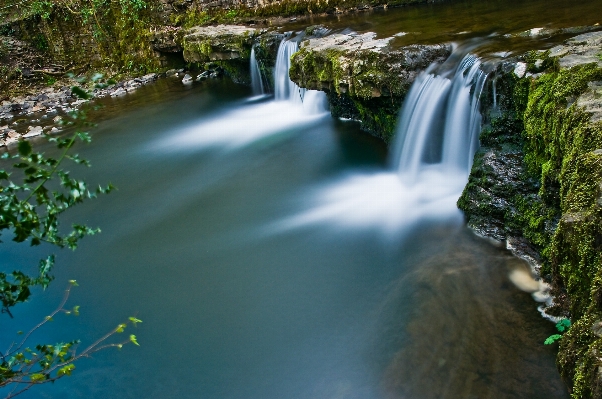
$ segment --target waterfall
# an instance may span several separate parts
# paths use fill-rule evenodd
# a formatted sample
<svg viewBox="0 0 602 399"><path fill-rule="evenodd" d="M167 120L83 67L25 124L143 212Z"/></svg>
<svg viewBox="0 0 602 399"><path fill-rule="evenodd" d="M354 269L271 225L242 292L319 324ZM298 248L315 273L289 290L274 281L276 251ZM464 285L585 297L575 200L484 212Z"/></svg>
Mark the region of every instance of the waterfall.
<svg viewBox="0 0 602 399"><path fill-rule="evenodd" d="M404 102L400 115L393 151L392 169L375 173L352 173L341 177L310 194L307 202L313 204L306 211L290 217L277 224L275 230L295 228L317 223L329 223L335 227L344 226L345 230L355 227L377 227L389 238L397 240L404 234L411 234L416 223L425 220L461 224L463 219L456 205L457 200L467 182L473 157L478 145L481 120L479 109L479 98L488 75L479 58L468 53L473 46L465 46L455 50L445 63L431 68L417 77Z"/></svg>
<svg viewBox="0 0 602 399"><path fill-rule="evenodd" d="M292 56L298 49L299 45L297 41L284 39L279 46L274 73L275 101L288 101L294 104L302 104L305 111L311 114L324 113L327 109L328 103L325 93L320 91L302 89L289 79L289 73L290 65Z"/></svg>
<svg viewBox="0 0 602 399"><path fill-rule="evenodd" d="M280 101L287 100L296 103L302 103L305 90L300 88L293 82L289 79L290 60L292 56L298 49L298 44L297 42L284 39L280 44L278 50L274 74L275 84L275 100Z"/></svg>
<svg viewBox="0 0 602 399"><path fill-rule="evenodd" d="M252 90L254 96L257 96L265 94L263 81L260 68L256 58L255 51L252 47L250 58L250 69Z"/></svg>
<svg viewBox="0 0 602 399"><path fill-rule="evenodd" d="M467 177L470 171L473 156L477 149L481 120L479 109L479 98L484 86L487 75L481 68L481 61L474 55L466 54L451 73L438 74L430 71L422 73L413 84L403 105L395 141L393 165L406 182L413 183L417 181L420 173L427 169L437 168L440 173L459 175Z"/></svg>

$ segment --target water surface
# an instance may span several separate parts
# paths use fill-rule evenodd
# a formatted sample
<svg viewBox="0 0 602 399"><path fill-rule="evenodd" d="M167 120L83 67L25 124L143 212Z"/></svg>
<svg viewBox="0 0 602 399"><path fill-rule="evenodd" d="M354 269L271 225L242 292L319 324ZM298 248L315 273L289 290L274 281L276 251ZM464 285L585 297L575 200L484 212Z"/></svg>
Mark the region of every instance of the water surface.
<svg viewBox="0 0 602 399"><path fill-rule="evenodd" d="M374 184L366 198L382 198L382 202L353 201L342 207L330 207L330 192L361 182L391 181L383 143L360 132L356 123L336 121L326 114L309 114L268 101L247 102L251 90L220 80L184 89L175 81L165 80L130 97L106 100L110 108L152 99L119 116L101 122L93 131L93 145L78 150L92 161L92 169L79 172L92 182L114 182L118 191L73 210L68 219L102 227L102 235L85 239L76 252L61 252L57 258L56 280L46 293L36 292L33 301L15 309L15 320L4 319L2 343L46 314L57 304L68 278L80 282L69 302L82 306L80 318L61 317L38 335L36 339L54 341L78 338L87 344L132 314L145 321L134 332L142 346L104 351L78 363L74 375L55 384L35 388L22 397L267 399L296 398L568 398L554 366L555 349L541 344L555 329L540 317L530 296L513 287L506 276L511 269L525 266L499 248L477 238L463 227L461 214L456 211L443 218L404 217L404 205L390 200L392 185ZM33 265L49 248L30 251L9 243L2 248L4 265ZM250 131L263 122L272 127L244 141L231 134L233 130ZM325 205L325 218L305 218ZM393 210L400 215L392 225L385 223ZM168 101L158 97L166 89Z"/></svg>
<svg viewBox="0 0 602 399"><path fill-rule="evenodd" d="M513 55L535 49L547 49L578 33L579 29L575 28L602 24L602 0L587 0L576 2L561 0L529 0L514 2L503 0L451 0L384 10L380 9L371 11L330 16L318 16L283 25L283 30L301 30L310 24L322 24L333 31L352 30L360 33L375 32L380 37L397 36L392 45L401 46L416 44L434 44L465 41L471 38L490 36L491 43L479 50L481 54L496 52L507 52Z"/></svg>

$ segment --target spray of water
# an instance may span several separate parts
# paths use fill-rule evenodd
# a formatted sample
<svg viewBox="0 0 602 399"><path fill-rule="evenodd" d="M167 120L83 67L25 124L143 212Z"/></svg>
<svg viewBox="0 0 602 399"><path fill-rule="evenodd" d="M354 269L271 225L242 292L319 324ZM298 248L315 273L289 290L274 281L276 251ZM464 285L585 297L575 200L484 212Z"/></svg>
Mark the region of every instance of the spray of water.
<svg viewBox="0 0 602 399"><path fill-rule="evenodd" d="M301 89L289 79L290 58L298 49L298 43L288 40L283 40L280 44L274 72L275 84L275 99L271 101L257 102L243 102L238 106L228 111L215 114L208 118L204 118L171 134L154 145L154 149L162 151L174 150L192 151L200 148L219 147L229 149L240 148L267 137L279 134L285 134L293 128L298 128L315 123L328 115L328 103L325 93L317 91ZM257 90L263 86L256 60L251 62L251 70L257 84ZM252 51L252 60L255 52Z"/></svg>
<svg viewBox="0 0 602 399"><path fill-rule="evenodd" d="M461 221L461 215L456 206L456 202L466 184L474 155L478 146L478 138L481 122L479 110L479 99L487 77L478 58L465 50L461 54L455 52L446 63L421 74L412 85L401 111L395 141L392 147L391 171L374 174L352 174L329 183L311 195L309 201L314 207L283 222L282 227L289 228L318 223L327 223L340 226L374 227L389 233L409 232L416 221L426 219Z"/></svg>

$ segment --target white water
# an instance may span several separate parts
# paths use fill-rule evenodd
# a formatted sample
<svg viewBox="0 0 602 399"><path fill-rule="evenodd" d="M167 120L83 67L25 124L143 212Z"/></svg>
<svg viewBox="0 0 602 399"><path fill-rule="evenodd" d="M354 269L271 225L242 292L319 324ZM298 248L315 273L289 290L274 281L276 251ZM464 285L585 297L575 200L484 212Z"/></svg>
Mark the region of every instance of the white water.
<svg viewBox="0 0 602 399"><path fill-rule="evenodd" d="M442 174L448 176L456 174L467 177L470 171L473 157L478 145L478 137L481 121L479 109L479 99L487 75L480 69L481 61L471 53L462 59L451 78L426 72L420 75L411 88L403 107L393 149L393 165L403 179L413 184L420 178L420 174L427 169L437 169Z"/></svg>
<svg viewBox="0 0 602 399"><path fill-rule="evenodd" d="M392 171L370 174L354 174L342 177L311 194L310 200L315 207L281 222L280 227L285 229L323 222L341 226L372 227L394 237L410 231L415 222L426 218L441 221L454 221L459 223L462 219L456 203L467 181L474 154L478 146L478 135L480 128L479 98L487 76L480 68L481 62L477 57L468 54L450 71L439 74L427 71L421 74L413 84L401 110L392 156ZM459 58L456 52L441 69L449 68L449 64Z"/></svg>
<svg viewBox="0 0 602 399"><path fill-rule="evenodd" d="M328 116L328 103L325 93L318 91L301 89L290 80L288 72L290 68L290 58L298 48L298 43L292 41L284 40L280 44L274 72L275 86L275 96L274 100L262 102L263 97L254 97L239 106L224 112L217 113L211 117L202 119L171 133L168 137L153 145L153 149L163 152L167 150L190 151L203 147L213 147L218 146L228 149L234 149L249 145L262 139L278 134L282 135L292 128L296 129L308 126Z"/></svg>
<svg viewBox="0 0 602 399"><path fill-rule="evenodd" d="M252 91L254 96L264 95L265 93L262 75L256 57L254 48L252 48L250 58L250 70Z"/></svg>

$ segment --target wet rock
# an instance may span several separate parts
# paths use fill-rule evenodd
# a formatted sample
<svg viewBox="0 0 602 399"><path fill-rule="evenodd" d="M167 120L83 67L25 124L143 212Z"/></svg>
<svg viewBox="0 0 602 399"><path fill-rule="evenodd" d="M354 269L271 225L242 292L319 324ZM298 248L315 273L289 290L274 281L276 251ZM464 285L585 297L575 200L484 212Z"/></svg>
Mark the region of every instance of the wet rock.
<svg viewBox="0 0 602 399"><path fill-rule="evenodd" d="M183 51L182 42L181 27L165 26L159 30L153 33L153 36L151 40L152 48L160 52L175 53Z"/></svg>
<svg viewBox="0 0 602 399"><path fill-rule="evenodd" d="M602 47L602 31L597 32L592 32L579 35L569 40L563 45L557 46L551 49L550 56L559 57L559 65L563 68L569 68L573 66L589 63L596 63L600 66L602 66L602 59L599 58L600 50Z"/></svg>
<svg viewBox="0 0 602 399"><path fill-rule="evenodd" d="M41 135L43 132L43 128L40 126L29 126L27 133L22 137L26 138L29 138Z"/></svg>
<svg viewBox="0 0 602 399"><path fill-rule="evenodd" d="M155 73L151 73L141 77L140 80L142 84L147 84L154 81L158 78L158 75Z"/></svg>
<svg viewBox="0 0 602 399"><path fill-rule="evenodd" d="M527 64L523 62L518 62L515 67L514 70L514 74L519 78L521 78L525 76L527 69Z"/></svg>
<svg viewBox="0 0 602 399"><path fill-rule="evenodd" d="M590 121L594 123L597 122L602 121L602 81L597 81L588 83L588 88L577 100L577 105L583 107L591 116Z"/></svg>
<svg viewBox="0 0 602 399"><path fill-rule="evenodd" d="M292 81L305 88L339 92L343 91L348 95L365 99L383 96L403 96L419 73L434 62L442 62L449 56L452 48L448 45L414 45L395 49L388 47L393 37L376 39L376 34L368 32L363 34L335 34L324 37L308 39L302 42L300 50L292 57L290 75Z"/></svg>
<svg viewBox="0 0 602 399"><path fill-rule="evenodd" d="M182 80L182 83L185 84L191 84L193 82L193 78L189 74L185 74L185 75Z"/></svg>
<svg viewBox="0 0 602 399"><path fill-rule="evenodd" d="M219 25L217 26L195 27L185 32L183 38L183 51L184 59L188 62L199 62L216 61L237 59L250 52L253 40L261 32L254 28L235 25Z"/></svg>
<svg viewBox="0 0 602 399"><path fill-rule="evenodd" d="M210 74L210 72L209 71L205 71L203 72L197 76L196 81L201 81L206 79L209 78Z"/></svg>
<svg viewBox="0 0 602 399"><path fill-rule="evenodd" d="M118 88L118 89L111 93L111 97L115 97L124 96L127 92L126 90L122 88Z"/></svg>

